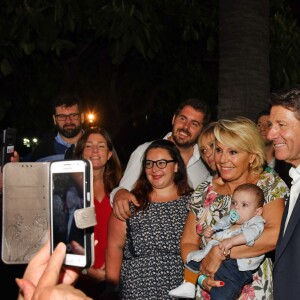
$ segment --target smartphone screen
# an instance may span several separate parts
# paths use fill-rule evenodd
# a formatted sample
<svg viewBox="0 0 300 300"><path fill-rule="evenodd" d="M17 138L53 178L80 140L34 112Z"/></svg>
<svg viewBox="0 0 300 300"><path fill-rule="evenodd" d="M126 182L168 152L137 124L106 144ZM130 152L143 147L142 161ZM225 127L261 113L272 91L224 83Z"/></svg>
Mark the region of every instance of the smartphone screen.
<svg viewBox="0 0 300 300"><path fill-rule="evenodd" d="M50 168L51 195L50 204L51 240L51 247L52 251L57 245L61 241L67 245L67 253L65 263L67 265L86 267L89 262L89 255L87 252L87 246L90 250L90 236L88 230L78 228L75 221L74 214L77 209L84 208L90 205L87 199L87 174L87 166L85 161L81 160L69 161L60 161L52 162ZM75 242L79 247L74 244Z"/></svg>
<svg viewBox="0 0 300 300"><path fill-rule="evenodd" d="M10 162L10 159L14 154L16 139L16 129L10 128L6 128L8 129L3 130L2 135L2 155L1 164L2 170L6 163Z"/></svg>

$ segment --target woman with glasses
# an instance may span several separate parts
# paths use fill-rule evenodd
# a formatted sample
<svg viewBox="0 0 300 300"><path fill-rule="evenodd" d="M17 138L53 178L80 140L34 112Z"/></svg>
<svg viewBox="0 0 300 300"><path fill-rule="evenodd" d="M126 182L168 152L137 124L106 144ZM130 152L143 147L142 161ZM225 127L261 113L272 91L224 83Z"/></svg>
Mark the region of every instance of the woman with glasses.
<svg viewBox="0 0 300 300"><path fill-rule="evenodd" d="M187 206L192 190L188 183L186 168L178 149L173 142L166 140L158 140L151 143L148 147L143 156L141 172L132 192L138 200L139 206L130 206L132 216L125 222L121 221L111 214L109 225L106 256L106 279L120 288L119 293L120 299L170 299L167 292L181 283L183 274L183 265L180 253L180 240L187 214Z"/></svg>

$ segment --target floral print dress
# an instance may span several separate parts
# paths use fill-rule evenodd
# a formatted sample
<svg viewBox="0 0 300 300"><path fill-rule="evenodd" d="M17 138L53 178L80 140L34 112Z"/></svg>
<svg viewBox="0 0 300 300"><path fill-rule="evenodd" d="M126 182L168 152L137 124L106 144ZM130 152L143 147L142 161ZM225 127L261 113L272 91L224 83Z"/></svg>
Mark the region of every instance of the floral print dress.
<svg viewBox="0 0 300 300"><path fill-rule="evenodd" d="M194 191L190 204L190 209L196 216L196 230L199 235L202 235L204 228L209 225L212 226L229 211L231 202L231 195L221 195L212 190L212 180L208 180L200 184ZM267 255L266 257L258 270L253 275L253 280L252 284L246 285L243 289L239 299L244 300L255 299L260 300L264 299L268 300L273 299L272 261ZM289 194L289 189L282 179L274 172L266 171L262 173L257 185L263 190L266 204L278 198L283 198L287 201ZM196 299L210 299L209 293L197 286L197 292Z"/></svg>

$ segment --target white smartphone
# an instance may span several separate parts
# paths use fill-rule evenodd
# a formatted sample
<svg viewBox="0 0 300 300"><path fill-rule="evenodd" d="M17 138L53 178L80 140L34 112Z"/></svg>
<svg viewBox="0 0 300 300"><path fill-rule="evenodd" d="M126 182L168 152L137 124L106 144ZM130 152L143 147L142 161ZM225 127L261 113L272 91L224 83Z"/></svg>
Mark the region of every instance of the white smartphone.
<svg viewBox="0 0 300 300"><path fill-rule="evenodd" d="M50 167L50 226L51 248L51 254L59 242L64 242L67 246L67 251L64 263L65 265L82 267L87 268L93 264L94 253L93 232L93 227L82 229L78 228L75 221L74 214L77 209L86 208L92 205L93 201L92 197L93 193L92 183L93 179L91 173L92 168L90 160L64 160L51 162Z"/></svg>

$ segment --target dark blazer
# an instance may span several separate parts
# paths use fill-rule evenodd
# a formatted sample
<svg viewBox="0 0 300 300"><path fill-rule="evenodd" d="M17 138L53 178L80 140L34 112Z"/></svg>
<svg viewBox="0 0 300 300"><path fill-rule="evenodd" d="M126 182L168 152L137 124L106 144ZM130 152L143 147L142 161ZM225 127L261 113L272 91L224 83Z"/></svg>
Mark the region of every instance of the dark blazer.
<svg viewBox="0 0 300 300"><path fill-rule="evenodd" d="M300 296L300 195L299 195L291 216L284 235L283 234L284 227L288 212L289 200L285 208L282 220L280 232L275 253L275 260L273 269L274 291L274 300L298 299Z"/></svg>

